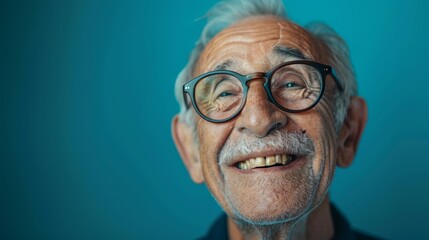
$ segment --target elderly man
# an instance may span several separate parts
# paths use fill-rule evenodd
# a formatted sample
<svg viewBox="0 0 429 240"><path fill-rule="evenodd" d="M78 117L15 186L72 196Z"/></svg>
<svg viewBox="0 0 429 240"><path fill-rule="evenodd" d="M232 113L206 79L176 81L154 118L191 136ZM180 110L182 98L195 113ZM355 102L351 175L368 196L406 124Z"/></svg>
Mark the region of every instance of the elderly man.
<svg viewBox="0 0 429 240"><path fill-rule="evenodd" d="M176 84L176 96L182 111L172 120L173 139L194 183L206 183L209 190L226 214L217 220L205 239L373 239L365 235L352 230L347 222L330 203L328 192L336 166L347 167L352 163L368 115L365 100L357 96L356 84L346 43L327 26L320 24L303 28L287 19L281 1L252 1L238 0L218 3L208 14L208 21L187 65L179 75Z"/></svg>

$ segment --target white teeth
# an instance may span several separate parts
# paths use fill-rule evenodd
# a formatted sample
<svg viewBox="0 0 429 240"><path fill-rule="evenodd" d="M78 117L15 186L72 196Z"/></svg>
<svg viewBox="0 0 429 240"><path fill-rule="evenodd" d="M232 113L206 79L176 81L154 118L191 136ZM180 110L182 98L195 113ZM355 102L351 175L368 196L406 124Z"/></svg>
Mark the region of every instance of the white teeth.
<svg viewBox="0 0 429 240"><path fill-rule="evenodd" d="M282 155L281 159L282 157L282 164L285 165L287 161L287 157L288 159L287 155Z"/></svg>
<svg viewBox="0 0 429 240"><path fill-rule="evenodd" d="M275 156L268 156L270 157L266 157L266 166L271 166L276 164L276 161Z"/></svg>
<svg viewBox="0 0 429 240"><path fill-rule="evenodd" d="M253 168L255 165L255 159L253 158L247 161L251 162L250 163L251 168Z"/></svg>
<svg viewBox="0 0 429 240"><path fill-rule="evenodd" d="M293 159L292 155L282 154L284 155L276 155L264 157L258 157L250 159L247 160L239 163L238 166L241 169L246 170L255 168L259 167L270 166L277 164L287 165L293 161Z"/></svg>
<svg viewBox="0 0 429 240"><path fill-rule="evenodd" d="M255 159L255 166L254 164L255 168L257 166L265 166L265 158L263 157L258 157L256 158Z"/></svg>
<svg viewBox="0 0 429 240"><path fill-rule="evenodd" d="M276 163L282 164L280 163L282 163L282 159L281 155L275 155Z"/></svg>

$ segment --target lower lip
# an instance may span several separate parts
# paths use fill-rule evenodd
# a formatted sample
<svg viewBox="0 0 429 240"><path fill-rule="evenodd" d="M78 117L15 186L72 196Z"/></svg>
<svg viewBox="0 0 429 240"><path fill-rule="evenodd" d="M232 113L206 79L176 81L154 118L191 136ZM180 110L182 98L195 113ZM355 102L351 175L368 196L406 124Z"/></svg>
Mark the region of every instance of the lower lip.
<svg viewBox="0 0 429 240"><path fill-rule="evenodd" d="M293 162L287 165L283 166L276 166L260 168L254 168L249 170L245 170L238 168L234 166L232 168L239 173L249 174L261 172L269 172L284 171L302 167L305 163L306 158L302 156L293 161Z"/></svg>

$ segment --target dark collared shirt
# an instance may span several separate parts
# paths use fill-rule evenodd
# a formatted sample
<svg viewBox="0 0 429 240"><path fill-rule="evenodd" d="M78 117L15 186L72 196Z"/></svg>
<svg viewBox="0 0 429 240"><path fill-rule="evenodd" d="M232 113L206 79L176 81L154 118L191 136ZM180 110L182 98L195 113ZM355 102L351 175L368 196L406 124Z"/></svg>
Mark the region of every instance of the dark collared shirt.
<svg viewBox="0 0 429 240"><path fill-rule="evenodd" d="M378 240L379 238L374 237L352 229L347 221L335 207L331 203L331 213L335 230L334 235L332 239L335 240ZM226 214L222 214L214 223L211 227L209 231L206 236L199 239L201 240L228 240L227 223L227 218Z"/></svg>

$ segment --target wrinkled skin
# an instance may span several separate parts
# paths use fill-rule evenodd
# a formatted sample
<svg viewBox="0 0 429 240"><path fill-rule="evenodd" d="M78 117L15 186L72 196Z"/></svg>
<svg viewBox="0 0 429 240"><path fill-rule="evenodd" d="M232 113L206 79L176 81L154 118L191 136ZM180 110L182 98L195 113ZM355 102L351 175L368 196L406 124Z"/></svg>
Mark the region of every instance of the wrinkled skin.
<svg viewBox="0 0 429 240"><path fill-rule="evenodd" d="M269 101L261 80L250 81L246 105L237 117L227 122L218 124L208 122L197 116L197 125L198 145L191 140L191 128L177 121L177 116L173 124L173 134L180 153L194 181L198 183L204 182L230 218L230 236L237 239L244 236L257 238L257 233L251 233L249 226L261 235L268 226L276 226L284 232L271 235L285 237L297 234L309 236L307 219L323 219L327 225L325 234L328 239L332 234L327 193L334 174L335 165L348 166L352 161L361 132L366 119L366 109L363 99L357 99L358 105L356 112L364 112L355 128L343 127L339 133L335 132L333 106L333 91L338 91L333 81L327 80L324 96L314 108L302 113L287 113L280 110ZM228 59L233 63L228 69L244 74L267 71L279 64L292 59L274 52L273 49L277 46L299 49L306 58L326 64L330 64L328 56L329 52L323 44L297 25L272 16L259 16L248 18L238 22L227 28L213 38L206 47L200 57L194 72L194 76L213 70L219 64ZM265 138L275 130L286 132L293 132L304 130L314 144L315 154L297 162L292 168L282 171L254 171L250 174L226 164L220 166L218 156L226 141L234 143L243 138ZM273 148L256 154L262 156L272 156ZM322 205L325 210L313 211ZM324 216L310 217L318 212ZM346 147L352 141L352 150Z"/></svg>

